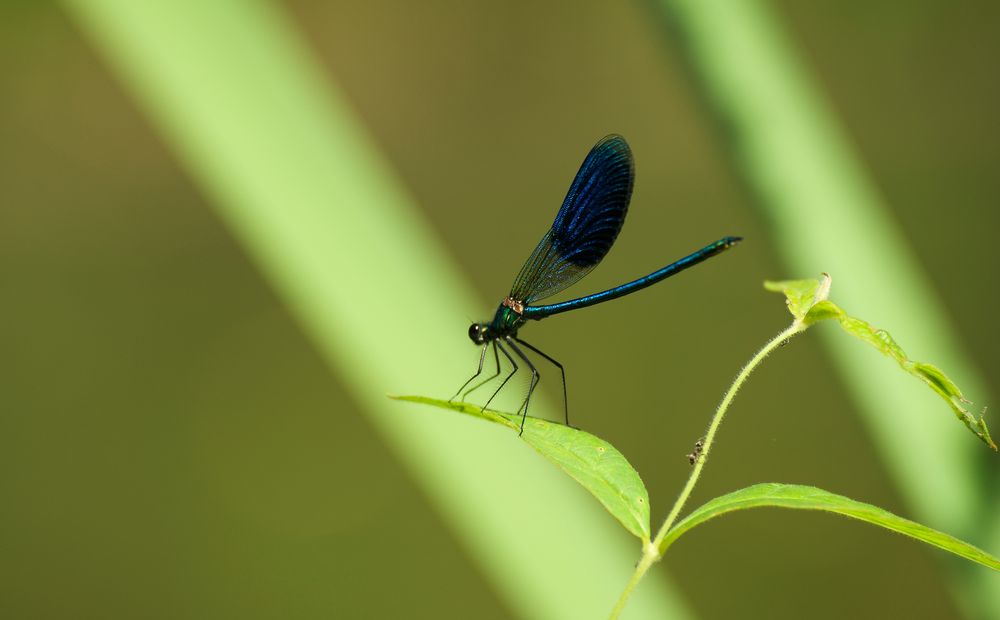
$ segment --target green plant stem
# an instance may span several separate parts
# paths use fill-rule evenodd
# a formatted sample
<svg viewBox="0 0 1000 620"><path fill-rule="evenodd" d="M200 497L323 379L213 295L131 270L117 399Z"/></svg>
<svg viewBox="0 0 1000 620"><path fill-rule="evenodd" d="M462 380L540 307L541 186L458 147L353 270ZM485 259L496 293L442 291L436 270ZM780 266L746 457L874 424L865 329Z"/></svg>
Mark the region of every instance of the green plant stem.
<svg viewBox="0 0 1000 620"><path fill-rule="evenodd" d="M642 557L635 570L619 598L609 617L613 620L618 618L632 592L650 567L661 557L655 545L648 541L644 546Z"/></svg>
<svg viewBox="0 0 1000 620"><path fill-rule="evenodd" d="M661 558L666 549L660 548L665 537L673 526L694 489L710 453L718 429L735 396L755 368L773 351L790 338L805 330L807 326L797 319L787 328L768 341L741 370L727 391L715 412L705 436L701 453L696 460L685 486L677 498L671 510L653 541L644 546L642 557L611 613L610 618L618 618L632 592L650 567Z"/></svg>
<svg viewBox="0 0 1000 620"><path fill-rule="evenodd" d="M715 436L724 417L736 394L754 369L774 350L791 337L805 330L805 326L799 321L795 321L793 324L778 334L756 353L752 359L745 365L733 382L720 403L712 419L705 437L701 454L697 459L685 486L675 502L671 511L658 532L652 546L662 555L661 544L668 531L676 521L698 480L711 451Z"/></svg>

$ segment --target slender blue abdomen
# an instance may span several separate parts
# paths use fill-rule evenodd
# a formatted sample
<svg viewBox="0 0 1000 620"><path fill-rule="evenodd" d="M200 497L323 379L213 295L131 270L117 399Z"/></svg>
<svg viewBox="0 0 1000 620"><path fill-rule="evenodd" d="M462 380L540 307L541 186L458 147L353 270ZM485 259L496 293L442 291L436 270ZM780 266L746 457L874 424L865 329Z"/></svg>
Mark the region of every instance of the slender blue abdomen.
<svg viewBox="0 0 1000 620"><path fill-rule="evenodd" d="M523 314L523 318L537 320L562 312L590 306L624 296L647 287L697 264L731 247L739 242L742 238L729 236L721 239L648 275L605 291L560 303L525 307Z"/></svg>

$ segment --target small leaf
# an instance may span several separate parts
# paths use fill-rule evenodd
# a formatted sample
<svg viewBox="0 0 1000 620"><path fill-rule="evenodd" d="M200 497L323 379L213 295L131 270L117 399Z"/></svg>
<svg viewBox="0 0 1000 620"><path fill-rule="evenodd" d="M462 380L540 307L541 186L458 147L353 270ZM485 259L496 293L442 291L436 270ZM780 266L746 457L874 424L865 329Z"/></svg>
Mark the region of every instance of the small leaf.
<svg viewBox="0 0 1000 620"><path fill-rule="evenodd" d="M970 403L964 397L956 384L938 368L932 364L912 361L906 357L905 353L886 330L875 328L863 320L842 314L839 318L839 323L845 331L866 342L887 356L895 360L903 370L922 380L945 400L959 420L988 446L996 452L998 447L991 437L983 416L977 417L965 408L965 404Z"/></svg>
<svg viewBox="0 0 1000 620"><path fill-rule="evenodd" d="M513 420L514 416L510 414L502 414L493 410L485 409L470 403L446 401L422 396L388 396L394 400L430 405L452 410L502 425L517 431L520 429L520 416L517 416L517 424Z"/></svg>
<svg viewBox="0 0 1000 620"><path fill-rule="evenodd" d="M925 363L915 362L907 358L903 350L886 330L877 329L862 319L850 316L834 303L825 298L829 295L831 279L825 273L821 280L812 279L776 282L765 282L765 289L783 293L786 297L786 303L798 323L807 326L824 320L835 319L846 332L862 340L897 362L904 370L925 382L946 401L957 418L982 441L994 451L998 450L997 444L993 441L983 416L977 417L964 407L971 401L966 400L956 384L935 366Z"/></svg>
<svg viewBox="0 0 1000 620"><path fill-rule="evenodd" d="M528 416L526 420L521 438L546 458L557 465L585 488L630 532L646 543L650 537L650 524L648 492L638 474L621 453L608 443L584 431L538 418ZM446 401L420 396L391 396L396 400L426 404L459 412L506 426L516 432L520 430L521 416L481 408L472 404Z"/></svg>
<svg viewBox="0 0 1000 620"><path fill-rule="evenodd" d="M765 281L764 286L768 291L784 293L786 300L786 304L789 310L796 320L802 320L816 302L816 294L820 287L820 282L815 279L806 279L802 280L780 281Z"/></svg>
<svg viewBox="0 0 1000 620"><path fill-rule="evenodd" d="M910 373L919 377L946 400L958 419L962 421L970 430L995 451L999 450L997 444L993 441L983 415L977 417L965 408L964 405L970 403L962 394L955 383L948 378L940 369L928 363L908 362L904 366Z"/></svg>
<svg viewBox="0 0 1000 620"><path fill-rule="evenodd" d="M827 299L817 303L810 308L803 320L805 324L810 325L828 319L838 319L844 315L844 312L835 304Z"/></svg>
<svg viewBox="0 0 1000 620"><path fill-rule="evenodd" d="M738 510L761 507L775 507L832 512L870 523L924 542L1000 572L1000 560L982 550L949 535L893 514L875 506L809 486L768 483L755 485L715 498L698 508L671 529L660 544L659 549L661 556L675 540L692 528L718 516Z"/></svg>

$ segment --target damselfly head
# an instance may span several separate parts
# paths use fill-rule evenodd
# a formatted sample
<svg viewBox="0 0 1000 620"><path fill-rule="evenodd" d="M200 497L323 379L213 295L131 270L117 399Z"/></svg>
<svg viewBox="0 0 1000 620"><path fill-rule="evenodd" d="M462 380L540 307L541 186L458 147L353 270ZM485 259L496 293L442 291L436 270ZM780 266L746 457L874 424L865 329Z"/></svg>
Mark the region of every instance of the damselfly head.
<svg viewBox="0 0 1000 620"><path fill-rule="evenodd" d="M470 327L468 333L470 338L475 344L480 345L485 344L489 339L489 325L482 323L473 323Z"/></svg>

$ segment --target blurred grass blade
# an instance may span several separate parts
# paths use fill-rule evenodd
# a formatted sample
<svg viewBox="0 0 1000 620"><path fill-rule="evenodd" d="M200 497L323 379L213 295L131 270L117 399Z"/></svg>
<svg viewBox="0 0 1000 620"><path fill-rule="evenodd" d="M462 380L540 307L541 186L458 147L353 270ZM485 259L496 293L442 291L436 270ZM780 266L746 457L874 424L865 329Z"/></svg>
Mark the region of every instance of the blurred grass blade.
<svg viewBox="0 0 1000 620"><path fill-rule="evenodd" d="M811 486L766 483L755 485L715 498L698 508L674 527L664 539L660 547L661 554L675 541L689 530L709 520L733 511L763 507L774 507L831 512L869 523L908 536L1000 572L1000 560L986 552L949 535L895 515L878 507L825 491Z"/></svg>
<svg viewBox="0 0 1000 620"><path fill-rule="evenodd" d="M64 5L135 98L157 130L301 324L359 406L418 483L514 613L530 618L583 618L608 607L634 560L637 546L627 537L614 535L604 514L577 488L510 439L482 427L421 412L405 415L383 394L404 391L451 392L474 360L466 336L466 315L486 307L475 298L336 87L328 81L285 15L271 2L164 0L66 0ZM658 580L637 599L641 616L687 617L665 580Z"/></svg>
<svg viewBox="0 0 1000 620"><path fill-rule="evenodd" d="M645 543L650 540L650 514L648 493L639 475L623 455L609 443L584 431L546 420L529 416L526 420L521 438L588 490L628 531ZM396 400L425 404L451 410L496 423L519 433L521 426L521 415L484 410L475 405L416 396L398 396Z"/></svg>
<svg viewBox="0 0 1000 620"><path fill-rule="evenodd" d="M806 273L829 272L839 274L838 299L853 311L891 326L901 341L921 343L920 357L937 360L979 402L992 402L985 382L958 344L962 341L908 243L901 234L797 54L765 1L656 0L653 5L672 38L678 41L691 73L727 141L725 148L773 229L770 241L790 272ZM822 333L823 339L897 486L920 519L988 546L1000 544L999 496L995 476L978 474L996 469L984 461L991 456L946 428L950 421L927 410L935 405L894 377L893 371L838 334ZM964 604L980 605L979 615L1000 617L1000 590L993 574L979 583L979 596L960 596ZM952 581L956 591L967 589L969 583L956 572ZM902 424L902 414L922 419L922 424Z"/></svg>

